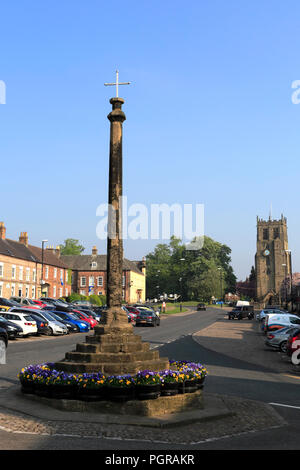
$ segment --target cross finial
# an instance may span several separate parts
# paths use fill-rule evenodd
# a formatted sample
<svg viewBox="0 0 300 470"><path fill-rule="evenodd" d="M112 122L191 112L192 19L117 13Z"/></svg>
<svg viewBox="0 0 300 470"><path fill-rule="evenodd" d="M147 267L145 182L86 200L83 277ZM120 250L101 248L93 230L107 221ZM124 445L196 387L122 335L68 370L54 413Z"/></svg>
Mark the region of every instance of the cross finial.
<svg viewBox="0 0 300 470"><path fill-rule="evenodd" d="M120 71L116 70L116 82L114 83L104 83L104 86L116 86L116 97L118 97L118 89L119 85L128 85L132 82L119 82L119 72Z"/></svg>

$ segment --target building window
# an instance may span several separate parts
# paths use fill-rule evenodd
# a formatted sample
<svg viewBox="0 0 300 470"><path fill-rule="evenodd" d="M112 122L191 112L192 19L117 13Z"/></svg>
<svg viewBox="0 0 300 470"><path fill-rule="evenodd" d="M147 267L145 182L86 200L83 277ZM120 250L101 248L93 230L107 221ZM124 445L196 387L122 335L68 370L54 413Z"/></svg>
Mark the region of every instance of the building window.
<svg viewBox="0 0 300 470"><path fill-rule="evenodd" d="M50 267L46 266L45 271L45 279L48 279L49 275L49 268Z"/></svg>
<svg viewBox="0 0 300 470"><path fill-rule="evenodd" d="M97 266L97 262L93 261L91 265L92 268L96 268Z"/></svg>
<svg viewBox="0 0 300 470"><path fill-rule="evenodd" d="M59 296L62 297L63 293L63 291L61 287L59 290Z"/></svg>
<svg viewBox="0 0 300 470"><path fill-rule="evenodd" d="M12 279L16 279L16 266L14 265L12 265Z"/></svg>
<svg viewBox="0 0 300 470"><path fill-rule="evenodd" d="M3 284L1 281L0 286L0 297L4 296L3 295Z"/></svg>
<svg viewBox="0 0 300 470"><path fill-rule="evenodd" d="M125 287L126 280L126 276L124 274L122 277L122 286Z"/></svg>
<svg viewBox="0 0 300 470"><path fill-rule="evenodd" d="M18 296L21 297L22 297L22 285L19 285L18 290Z"/></svg>
<svg viewBox="0 0 300 470"><path fill-rule="evenodd" d="M12 284L11 287L11 296L15 296L15 284Z"/></svg>
<svg viewBox="0 0 300 470"><path fill-rule="evenodd" d="M36 282L36 269L33 269L33 282Z"/></svg>
<svg viewBox="0 0 300 470"><path fill-rule="evenodd" d="M86 276L85 278L84 276L80 278L80 286L82 287L86 287Z"/></svg>
<svg viewBox="0 0 300 470"><path fill-rule="evenodd" d="M99 276L97 279L97 285L100 287L104 286L103 285L103 276Z"/></svg>
<svg viewBox="0 0 300 470"><path fill-rule="evenodd" d="M26 268L26 281L30 281L30 268Z"/></svg>
<svg viewBox="0 0 300 470"><path fill-rule="evenodd" d="M4 273L4 264L2 263L0 263L0 277L3 277Z"/></svg>
<svg viewBox="0 0 300 470"><path fill-rule="evenodd" d="M56 286L53 286L53 297L56 298Z"/></svg>
<svg viewBox="0 0 300 470"><path fill-rule="evenodd" d="M277 226L275 229L274 227L273 234L273 238L276 239L280 237L279 229Z"/></svg>
<svg viewBox="0 0 300 470"><path fill-rule="evenodd" d="M86 294L85 290L80 290L80 294L83 295L85 295Z"/></svg>
<svg viewBox="0 0 300 470"><path fill-rule="evenodd" d="M57 274L57 268L54 268L54 277L56 280Z"/></svg>
<svg viewBox="0 0 300 470"><path fill-rule="evenodd" d="M263 229L263 239L265 240L269 240L269 229L265 228L267 229Z"/></svg>
<svg viewBox="0 0 300 470"><path fill-rule="evenodd" d="M23 280L23 268L21 265L19 268L19 280Z"/></svg>
<svg viewBox="0 0 300 470"><path fill-rule="evenodd" d="M34 285L32 288L32 299L35 299L36 294L36 290Z"/></svg>
<svg viewBox="0 0 300 470"><path fill-rule="evenodd" d="M25 288L25 297L28 298L29 296L29 286L26 285Z"/></svg>

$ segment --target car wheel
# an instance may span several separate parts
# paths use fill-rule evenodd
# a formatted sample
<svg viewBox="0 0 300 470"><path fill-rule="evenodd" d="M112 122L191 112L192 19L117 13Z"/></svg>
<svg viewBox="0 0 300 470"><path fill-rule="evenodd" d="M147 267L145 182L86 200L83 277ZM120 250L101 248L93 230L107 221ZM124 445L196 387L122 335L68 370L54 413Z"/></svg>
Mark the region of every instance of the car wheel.
<svg viewBox="0 0 300 470"><path fill-rule="evenodd" d="M53 336L53 331L51 327L48 327L47 334L49 336Z"/></svg>
<svg viewBox="0 0 300 470"><path fill-rule="evenodd" d="M282 343L281 341L279 348L280 346L280 351L284 353L286 353L287 349L287 341L283 341Z"/></svg>

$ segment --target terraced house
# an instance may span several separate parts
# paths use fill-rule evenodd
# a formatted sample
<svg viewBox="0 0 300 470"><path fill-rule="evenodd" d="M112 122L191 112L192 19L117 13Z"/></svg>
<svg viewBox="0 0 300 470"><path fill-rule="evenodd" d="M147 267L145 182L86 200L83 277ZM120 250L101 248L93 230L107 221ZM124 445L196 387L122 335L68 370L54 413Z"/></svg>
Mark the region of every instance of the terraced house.
<svg viewBox="0 0 300 470"><path fill-rule="evenodd" d="M99 255L96 245L94 246L91 255L67 255L61 256L61 260L72 270L72 291L86 296L91 294L102 295L106 295L106 285L107 259L106 255ZM146 278L146 267L145 260L139 261L132 261L125 259L123 261L123 300L129 303L145 302Z"/></svg>
<svg viewBox="0 0 300 470"><path fill-rule="evenodd" d="M27 232L21 232L18 241L12 240L6 237L6 228L3 222L0 222L0 297L9 298L13 296L36 299L44 295L56 298L69 295L71 291L71 277L68 268L59 257L59 252L50 248L43 249L29 244Z"/></svg>

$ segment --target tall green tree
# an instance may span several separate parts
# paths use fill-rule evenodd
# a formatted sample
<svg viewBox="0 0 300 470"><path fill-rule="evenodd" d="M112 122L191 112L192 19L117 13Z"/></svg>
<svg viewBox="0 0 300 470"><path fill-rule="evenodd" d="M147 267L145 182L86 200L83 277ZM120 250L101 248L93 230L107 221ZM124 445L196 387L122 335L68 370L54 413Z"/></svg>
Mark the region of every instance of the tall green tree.
<svg viewBox="0 0 300 470"><path fill-rule="evenodd" d="M64 241L64 243L60 245L60 251L62 255L79 255L83 252L85 248L79 242L79 240L71 238L69 238Z"/></svg>
<svg viewBox="0 0 300 470"><path fill-rule="evenodd" d="M147 255L147 297L152 298L164 293L170 294L177 293L184 299L210 300L212 296L218 298L222 297L227 291L235 292L236 280L233 269L231 265L231 250L228 246L215 241L208 237L204 237L204 242L202 248L198 250L187 250L185 245L178 238L172 237L169 244L161 244L157 245L154 251Z"/></svg>

